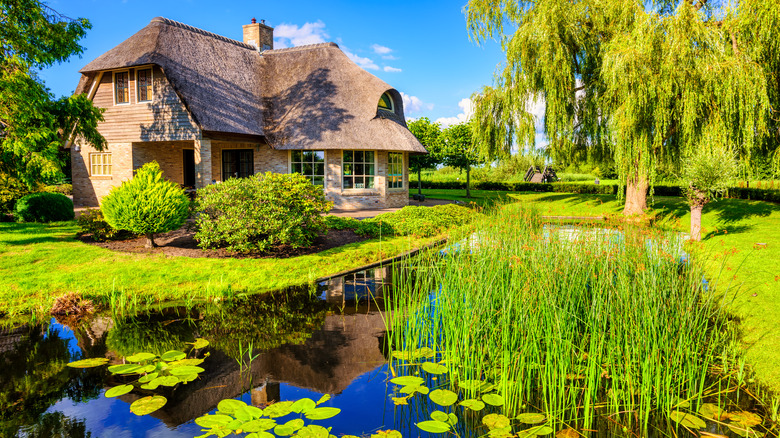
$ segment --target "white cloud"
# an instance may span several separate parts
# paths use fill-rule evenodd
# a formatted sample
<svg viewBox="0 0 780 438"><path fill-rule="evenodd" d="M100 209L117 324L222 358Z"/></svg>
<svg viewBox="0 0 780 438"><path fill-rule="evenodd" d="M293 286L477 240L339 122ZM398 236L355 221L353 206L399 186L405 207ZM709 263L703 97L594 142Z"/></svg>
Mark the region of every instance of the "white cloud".
<svg viewBox="0 0 780 438"><path fill-rule="evenodd" d="M359 66L367 70L380 70L379 66L372 60L370 58L362 57L358 56L342 46L341 48L345 55Z"/></svg>
<svg viewBox="0 0 780 438"><path fill-rule="evenodd" d="M282 48L321 43L326 42L329 37L325 29L325 24L319 20L313 23L308 22L301 26L290 24L281 24L275 27L274 32L275 39L274 44L274 48Z"/></svg>
<svg viewBox="0 0 780 438"><path fill-rule="evenodd" d="M461 113L455 116L451 117L443 117L436 120L437 124L438 123L444 128L461 123L468 121L473 113L473 104L470 98L463 98L458 104L462 111Z"/></svg>
<svg viewBox="0 0 780 438"><path fill-rule="evenodd" d="M387 47L379 45L380 44L373 44L371 47L376 54L382 55L386 55L390 54L393 50Z"/></svg>
<svg viewBox="0 0 780 438"><path fill-rule="evenodd" d="M382 69L386 72L394 72L392 73L402 72L402 69L389 66L386 66Z"/></svg>
<svg viewBox="0 0 780 438"><path fill-rule="evenodd" d="M425 103L420 99L418 97L409 95L401 91L401 95L403 100L404 112L405 114L418 113L427 110L429 111L433 109L434 105Z"/></svg>

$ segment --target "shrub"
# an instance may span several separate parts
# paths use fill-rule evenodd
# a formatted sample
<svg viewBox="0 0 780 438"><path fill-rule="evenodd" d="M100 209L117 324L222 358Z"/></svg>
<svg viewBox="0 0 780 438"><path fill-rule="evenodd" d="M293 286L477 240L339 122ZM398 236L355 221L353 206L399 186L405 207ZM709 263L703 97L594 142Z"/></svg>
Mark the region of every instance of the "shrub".
<svg viewBox="0 0 780 438"><path fill-rule="evenodd" d="M350 229L359 235L373 237L379 237L382 233L379 223L368 220L360 220L349 217L341 217L329 215L325 217L326 228L339 230ZM388 228L385 232L388 234L392 234L392 230Z"/></svg>
<svg viewBox="0 0 780 438"><path fill-rule="evenodd" d="M197 208L197 231L195 236L202 248L224 247L232 251L244 252L251 251L264 251L277 244L288 244L294 248L310 246L314 238L326 230L325 221L322 215L333 206L325 197L322 187L312 185L307 178L298 174L276 174L269 172L262 175L255 175L248 178L230 179L222 183L205 187L198 191Z"/></svg>
<svg viewBox="0 0 780 438"><path fill-rule="evenodd" d="M5 173L0 173L0 215L13 212L14 206L18 200L30 193L30 191L25 184Z"/></svg>
<svg viewBox="0 0 780 438"><path fill-rule="evenodd" d="M59 193L65 195L72 195L73 189L72 184L64 183L63 184L51 185L43 186L41 191L45 192L54 193Z"/></svg>
<svg viewBox="0 0 780 438"><path fill-rule="evenodd" d="M66 196L61 194L43 192L27 195L17 201L16 204L14 214L15 219L20 222L46 222L74 220L73 202Z"/></svg>
<svg viewBox="0 0 780 438"><path fill-rule="evenodd" d="M396 235L411 235L419 237L428 237L440 234L452 227L464 225L472 221L477 214L471 209L453 204L446 204L432 207L406 206L396 212L382 214L371 219L367 219L363 221L382 225L384 233L391 234L387 231L391 231Z"/></svg>
<svg viewBox="0 0 780 438"><path fill-rule="evenodd" d="M86 209L79 217L77 221L81 229L81 233L91 235L92 239L96 241L122 240L134 237L131 232L124 230L118 230L114 228L105 221L103 214L100 209Z"/></svg>
<svg viewBox="0 0 780 438"><path fill-rule="evenodd" d="M126 230L138 235L145 235L147 239L147 247L155 247L154 234L167 232L181 227L185 222L189 212L189 200L182 189L177 184L163 179L161 170L158 163L152 162L144 165L133 178L112 189L110 193L103 199L102 211L106 221L111 227L120 230Z"/></svg>

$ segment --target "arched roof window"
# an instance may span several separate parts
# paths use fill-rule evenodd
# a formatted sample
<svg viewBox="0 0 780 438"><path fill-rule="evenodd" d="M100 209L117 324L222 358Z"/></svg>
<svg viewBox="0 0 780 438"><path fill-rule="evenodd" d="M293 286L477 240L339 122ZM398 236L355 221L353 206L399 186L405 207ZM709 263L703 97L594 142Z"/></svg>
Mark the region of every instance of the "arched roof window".
<svg viewBox="0 0 780 438"><path fill-rule="evenodd" d="M378 108L384 110L392 112L394 112L394 103L392 98L389 93L384 93L380 98L378 105Z"/></svg>

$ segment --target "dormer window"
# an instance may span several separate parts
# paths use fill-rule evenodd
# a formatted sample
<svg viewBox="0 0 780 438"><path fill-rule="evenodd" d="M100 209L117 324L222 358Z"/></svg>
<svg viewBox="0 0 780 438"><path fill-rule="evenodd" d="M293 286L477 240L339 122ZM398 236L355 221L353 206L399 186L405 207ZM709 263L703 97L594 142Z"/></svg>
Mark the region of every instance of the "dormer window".
<svg viewBox="0 0 780 438"><path fill-rule="evenodd" d="M392 98L389 93L384 93L381 97L379 101L378 108L386 111L393 112L394 112L394 103Z"/></svg>

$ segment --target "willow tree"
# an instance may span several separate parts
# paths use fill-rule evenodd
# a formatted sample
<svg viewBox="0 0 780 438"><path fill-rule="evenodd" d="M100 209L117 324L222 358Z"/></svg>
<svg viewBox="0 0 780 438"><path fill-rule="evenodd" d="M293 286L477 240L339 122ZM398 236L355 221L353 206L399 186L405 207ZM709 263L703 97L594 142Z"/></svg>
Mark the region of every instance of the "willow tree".
<svg viewBox="0 0 780 438"><path fill-rule="evenodd" d="M543 99L546 104L543 126L555 159L570 159L585 151L594 154L608 152L613 158L622 184L626 187L624 214L641 214L647 206L647 195L659 164L679 169L680 158L711 139L736 152L746 162L767 136L771 113L770 98L771 86L766 78L778 60L766 58L777 51L777 43L769 35L780 30L780 10L773 0L734 0L728 3L699 0L469 0L466 11L470 34L479 43L498 37L506 54L506 64L497 72L495 87L488 87L474 97L477 143L488 152L493 148L507 153L514 144L528 143L532 120L526 105L533 99Z"/></svg>

